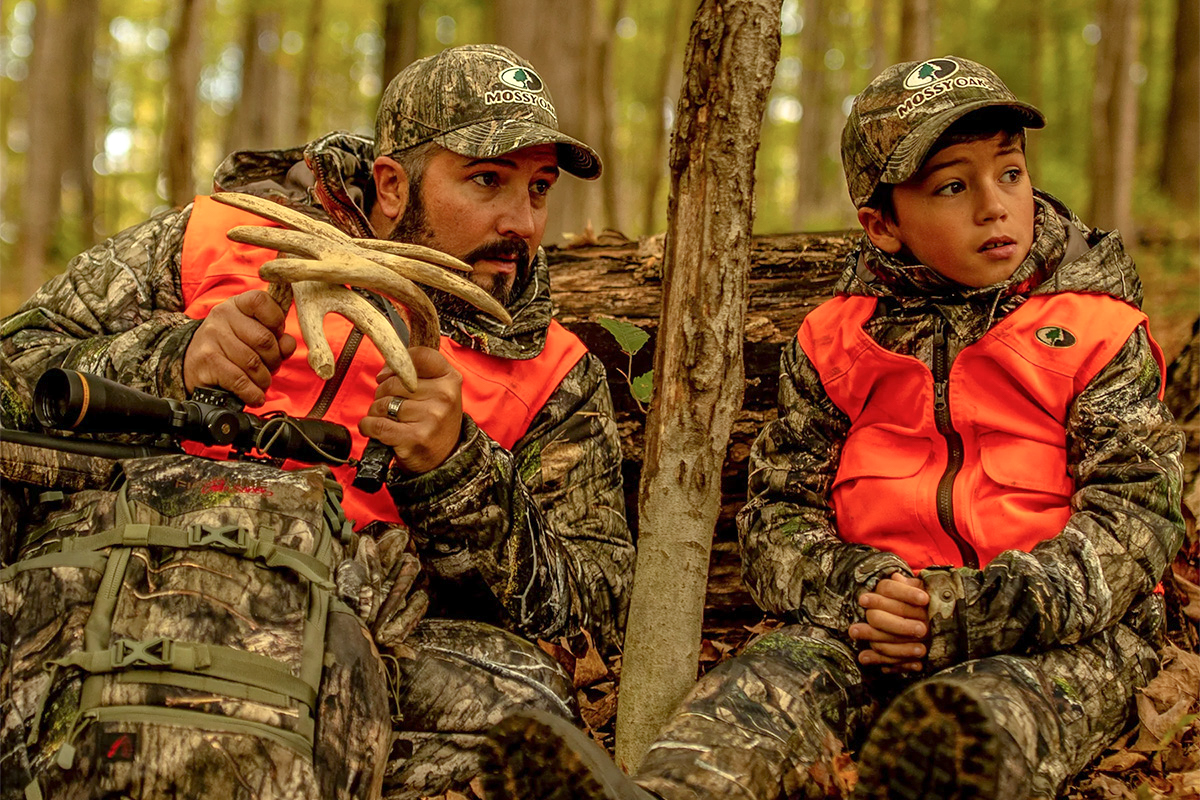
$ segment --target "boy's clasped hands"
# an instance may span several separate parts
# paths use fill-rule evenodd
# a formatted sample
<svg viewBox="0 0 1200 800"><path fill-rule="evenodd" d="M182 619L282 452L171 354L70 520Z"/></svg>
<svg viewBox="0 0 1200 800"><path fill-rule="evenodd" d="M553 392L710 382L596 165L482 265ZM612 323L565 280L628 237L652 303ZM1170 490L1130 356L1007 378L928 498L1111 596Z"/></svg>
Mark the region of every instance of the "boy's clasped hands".
<svg viewBox="0 0 1200 800"><path fill-rule="evenodd" d="M910 577L901 572L896 572L878 582L874 590L859 595L858 604L866 609L866 623L853 623L847 631L852 639L869 643L869 647L859 653L858 659L861 664L881 666L884 672L921 671L927 651L925 639L928 633L928 611L929 597L920 578Z"/></svg>

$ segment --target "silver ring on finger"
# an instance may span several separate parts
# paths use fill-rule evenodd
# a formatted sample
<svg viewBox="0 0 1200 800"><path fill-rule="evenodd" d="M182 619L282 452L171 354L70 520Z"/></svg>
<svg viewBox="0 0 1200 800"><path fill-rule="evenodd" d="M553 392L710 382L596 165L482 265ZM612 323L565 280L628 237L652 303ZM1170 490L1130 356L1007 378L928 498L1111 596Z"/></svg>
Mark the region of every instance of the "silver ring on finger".
<svg viewBox="0 0 1200 800"><path fill-rule="evenodd" d="M406 398L402 397L394 396L389 399L386 409L386 416L396 421L399 421L399 414L402 406Z"/></svg>

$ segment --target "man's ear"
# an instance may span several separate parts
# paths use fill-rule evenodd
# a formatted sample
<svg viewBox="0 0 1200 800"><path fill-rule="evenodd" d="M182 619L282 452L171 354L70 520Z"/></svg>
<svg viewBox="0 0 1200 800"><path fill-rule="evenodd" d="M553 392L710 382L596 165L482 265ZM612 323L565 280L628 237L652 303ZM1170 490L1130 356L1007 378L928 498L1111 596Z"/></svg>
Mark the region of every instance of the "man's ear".
<svg viewBox="0 0 1200 800"><path fill-rule="evenodd" d="M371 213L372 223L376 228L376 234L384 234L379 229L381 223L391 227L400 219L407 205L409 197L409 182L403 167L395 160L386 156L379 156L373 163L373 175L376 191L375 202Z"/></svg>
<svg viewBox="0 0 1200 800"><path fill-rule="evenodd" d="M899 252L904 244L896 234L894 224L880 210L868 207L858 208L858 219L862 227L873 244L884 252L892 254Z"/></svg>

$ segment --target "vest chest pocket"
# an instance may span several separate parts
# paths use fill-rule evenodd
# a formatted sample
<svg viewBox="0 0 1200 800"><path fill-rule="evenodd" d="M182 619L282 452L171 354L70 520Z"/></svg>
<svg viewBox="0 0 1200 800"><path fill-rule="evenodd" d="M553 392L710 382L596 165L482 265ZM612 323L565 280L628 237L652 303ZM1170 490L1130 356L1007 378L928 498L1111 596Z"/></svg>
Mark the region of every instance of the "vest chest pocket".
<svg viewBox="0 0 1200 800"><path fill-rule="evenodd" d="M852 432L844 445L838 470L833 485L833 500L839 534L843 540L868 544L896 551L890 540L908 530L921 529L922 510L922 471L935 454L929 440L878 427L869 427Z"/></svg>
<svg viewBox="0 0 1200 800"><path fill-rule="evenodd" d="M1065 447L1014 436L1003 432L990 432L980 436L980 460L984 473L993 481L1001 486L1050 494L1068 499L1074 490L1074 482L1068 471L1067 456Z"/></svg>

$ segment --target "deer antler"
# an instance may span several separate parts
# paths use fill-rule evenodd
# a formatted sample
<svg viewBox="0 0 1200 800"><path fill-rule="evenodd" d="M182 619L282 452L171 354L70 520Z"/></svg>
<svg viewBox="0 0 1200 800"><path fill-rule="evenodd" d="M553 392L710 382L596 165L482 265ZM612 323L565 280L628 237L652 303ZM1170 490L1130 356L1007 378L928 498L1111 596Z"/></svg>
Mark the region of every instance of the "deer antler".
<svg viewBox="0 0 1200 800"><path fill-rule="evenodd" d="M414 281L455 294L508 325L512 322L510 315L489 293L450 270L470 271L470 266L442 252L416 245L369 239L354 239L333 226L266 199L239 193L216 193L212 198L288 227L238 226L227 232L231 240L297 255L305 258L277 258L260 267L260 276L269 281L272 295L286 311L294 294L302 334L309 347L309 364L325 380L333 375L334 357L323 332L323 318L329 313L338 313L353 322L377 345L386 362L410 392L416 389L416 374L409 355L395 330L377 309L344 286L356 286L378 292L399 301L408 311L413 345L436 347L441 330L435 306Z"/></svg>

